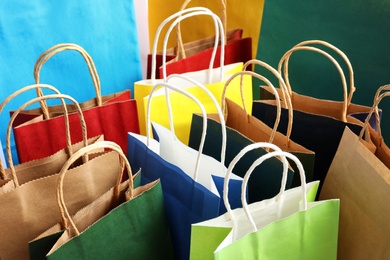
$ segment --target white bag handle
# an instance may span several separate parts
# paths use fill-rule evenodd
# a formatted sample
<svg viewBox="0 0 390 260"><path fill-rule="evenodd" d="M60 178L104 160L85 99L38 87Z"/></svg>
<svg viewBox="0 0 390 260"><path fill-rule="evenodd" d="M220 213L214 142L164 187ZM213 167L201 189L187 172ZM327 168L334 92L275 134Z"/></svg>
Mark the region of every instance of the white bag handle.
<svg viewBox="0 0 390 260"><path fill-rule="evenodd" d="M181 16L183 14L190 12L196 12L195 16L196 15L203 15L207 14L212 16L215 25L216 31L216 37L214 46L214 50L211 57L209 69L210 67L210 71L214 62L218 45L219 29L218 31L217 21L222 29L222 25L220 19L208 9L203 7L195 7L193 8L189 8L178 12L170 16L163 21L158 28L155 35L152 52L152 64L151 79L153 83L156 78L156 63L157 45L159 38L160 33L165 25L174 18L181 17L180 19L176 19L176 24L182 20L188 18L188 16ZM222 64L224 64L224 47L221 50L221 67L223 67ZM164 47L163 54L164 58L163 61L165 65L166 57L166 47ZM221 69L221 73L223 77L223 69ZM166 42L168 37L166 35ZM171 31L173 27L168 31ZM223 30L220 31L223 32Z"/></svg>
<svg viewBox="0 0 390 260"><path fill-rule="evenodd" d="M205 140L207 125L207 116L206 111L204 107L200 101L190 93L171 84L164 82L160 83L158 83L154 85L149 95L149 97L147 107L147 115L146 130L147 142L147 146L149 146L150 134L150 128L151 120L150 118L151 102L153 94L157 88L162 87L168 88L180 93L196 102L199 107L201 108L203 117L203 125L201 143L199 149L199 151L195 168L194 179L196 181L199 169L200 160L201 156L201 152L203 149L204 144ZM172 112L168 111L170 115L170 120L172 120ZM169 110L172 108L168 107Z"/></svg>
<svg viewBox="0 0 390 260"><path fill-rule="evenodd" d="M216 34L215 39L212 56L210 60L209 67L209 71L211 71L213 67L214 62L218 46L219 38L221 34L221 44L220 67L220 81L222 81L224 75L223 71L225 48L225 42L223 26L221 21L219 17L215 14L211 12L197 11L199 12L194 12L181 16L174 21L169 28L166 34L164 39L163 54L163 61L162 65L163 71L163 78L165 82L167 76L166 73L166 53L169 36L175 26L181 21L185 19L193 16L204 15L211 16L214 21L215 30ZM211 73L209 73L209 83L211 83ZM219 30L217 29L219 25Z"/></svg>
<svg viewBox="0 0 390 260"><path fill-rule="evenodd" d="M307 192L305 171L302 164L298 158L294 155L290 153L282 151L276 151L269 153L262 156L253 163L246 173L242 185L242 190L245 191L248 183L249 178L254 169L263 162L268 159L277 156L282 156L284 168L283 173L282 187L285 189L285 179L287 175L288 164L285 163L286 157L290 159L295 162L299 171L300 177L301 178L302 196L303 207L302 210L307 210L307 201L306 196L307 198L306 192ZM252 216L251 216L247 201L245 195L243 193L241 198L243 209L251 224L253 228L253 231L257 231L257 228ZM276 195L276 201L279 201L281 194Z"/></svg>
<svg viewBox="0 0 390 260"><path fill-rule="evenodd" d="M227 169L226 176L224 182L223 196L224 204L226 208L230 218L233 222L233 224L235 219L234 216L233 211L228 200L228 185L231 173L233 169L236 164L246 153L255 149L263 148L264 149L271 149L273 150L282 152L282 150L277 146L273 144L265 142L258 142L249 145L242 149L233 159L230 163ZM283 174L282 180L282 184L280 190L280 191L276 197L279 199L284 191L287 180L287 171L286 169L286 174ZM287 161L283 161L283 156L282 158L283 164L288 163ZM242 190L243 193L246 190Z"/></svg>
<svg viewBox="0 0 390 260"><path fill-rule="evenodd" d="M222 170L223 168L224 170L224 166L226 154L226 145L227 141L226 124L224 116L222 110L217 101L215 97L204 85L193 79L189 77L183 75L177 74L172 74L166 78L168 83L170 79L176 78L180 78L186 80L199 87L210 97L216 108L220 120L222 136L221 157ZM170 125L171 129L174 129L173 122L173 117L170 105L169 98L167 98L169 115L170 121ZM203 150L204 143L201 142L199 149L200 154Z"/></svg>

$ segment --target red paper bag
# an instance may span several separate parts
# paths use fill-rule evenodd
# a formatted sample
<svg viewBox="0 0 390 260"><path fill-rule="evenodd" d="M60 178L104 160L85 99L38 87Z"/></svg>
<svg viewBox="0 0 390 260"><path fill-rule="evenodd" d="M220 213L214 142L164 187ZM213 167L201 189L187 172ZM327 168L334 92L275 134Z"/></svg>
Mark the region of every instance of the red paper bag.
<svg viewBox="0 0 390 260"><path fill-rule="evenodd" d="M127 152L127 132L132 132L139 133L139 126L137 108L135 100L131 99L131 94L129 90L111 94L102 98L101 94L100 81L94 64L92 59L86 51L78 45L72 44L59 44L47 50L37 61L34 71L34 75L37 83L40 81L39 76L40 70L43 64L54 55L65 50L76 50L82 55L88 66L96 92L96 98L80 103L84 116L88 130L88 138L99 135L104 135L105 140L112 141L120 145L123 150ZM63 114L61 106L48 106L43 101L40 109L27 110L23 111L23 117L18 116L18 123L14 125L14 133L17 152L20 162L24 162L48 156L65 147L65 134L63 124ZM81 135L81 131L76 113L70 113L69 118L72 136L72 142L78 142L82 140ZM73 105L67 105L70 112L74 111ZM43 96L42 92L38 91L38 96Z"/></svg>

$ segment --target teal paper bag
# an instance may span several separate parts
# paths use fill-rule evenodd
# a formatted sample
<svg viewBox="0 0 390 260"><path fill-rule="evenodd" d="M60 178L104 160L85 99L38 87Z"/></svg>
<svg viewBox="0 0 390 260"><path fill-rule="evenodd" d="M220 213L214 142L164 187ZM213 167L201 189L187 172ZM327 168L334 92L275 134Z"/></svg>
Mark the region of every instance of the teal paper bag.
<svg viewBox="0 0 390 260"><path fill-rule="evenodd" d="M336 0L303 0L299 1L265 0L257 54L257 58L276 68L282 55L296 44L305 40L314 39L322 40L331 43L341 49L347 56L353 66L356 89L352 102L356 104L371 105L376 89L380 86L389 83L390 59L388 47L390 26L388 19L390 12L390 2L383 0L370 0L364 1L346 0L342 1ZM290 75L291 84L295 92L319 98L340 101L343 94L341 88L330 91L328 86L337 86L341 83L338 74L332 63L320 55L314 55L306 52L302 52L291 58ZM390 139L390 121L383 116L382 121L384 139ZM335 57L342 67L346 68L345 64L340 57ZM385 112L390 104L384 104L382 108ZM260 68L254 69L259 72Z"/></svg>

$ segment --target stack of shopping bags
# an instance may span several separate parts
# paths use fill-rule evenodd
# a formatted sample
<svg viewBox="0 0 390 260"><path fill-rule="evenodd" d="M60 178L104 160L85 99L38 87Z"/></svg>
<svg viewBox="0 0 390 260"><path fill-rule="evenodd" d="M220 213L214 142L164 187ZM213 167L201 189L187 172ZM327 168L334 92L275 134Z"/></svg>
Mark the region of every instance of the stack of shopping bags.
<svg viewBox="0 0 390 260"><path fill-rule="evenodd" d="M245 37L242 28L228 29L229 20L223 8L221 17L205 7L188 7L189 1L184 1L182 8L164 20L156 31L151 52L148 59L146 78L132 81L130 85L120 91L103 83L100 72L105 75L108 67L98 67L94 57L82 45L66 42L52 45L41 52L31 65L35 84L24 84L1 101L0 113L9 117L5 128L5 162L0 163L0 231L3 239L0 245L0 259L304 259L349 259L387 256L388 232L386 198L389 188L389 151L380 122L386 111L380 109L380 101L389 94L389 85L378 88L370 106L351 102L353 95L359 93L352 64L345 52L325 40L307 40L291 44L286 52L278 58L278 64L272 66L259 57L253 60L251 38ZM317 98L293 91L294 63L289 63L300 52L320 54L331 62L340 78L343 102ZM80 75L89 74L90 87L96 95L87 100L77 100L70 89L57 87L56 82L45 78L51 63L55 63L66 76L73 57L82 58L84 69L76 73ZM213 23L214 36L185 43L181 36L185 22L195 18ZM176 47L168 49L169 36L176 29ZM157 48L163 29L167 28L161 50ZM220 0L221 8L226 6L226 0ZM262 93L259 100L253 94L257 92ZM135 75L142 66L138 62ZM15 101L23 103L15 108Z"/></svg>

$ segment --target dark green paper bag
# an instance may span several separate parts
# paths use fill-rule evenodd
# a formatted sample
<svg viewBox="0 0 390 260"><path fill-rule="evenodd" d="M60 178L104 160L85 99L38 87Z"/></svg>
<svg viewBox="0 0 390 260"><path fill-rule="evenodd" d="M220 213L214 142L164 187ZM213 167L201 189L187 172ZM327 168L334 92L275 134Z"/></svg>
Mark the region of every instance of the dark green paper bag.
<svg viewBox="0 0 390 260"><path fill-rule="evenodd" d="M128 259L132 256L137 259L173 259L173 253L168 226L166 220L160 180L135 188L131 178L127 181L120 183L122 174L119 174L117 184L99 198L81 210L71 217L67 212L63 196L59 188L59 206L63 209L63 221L68 228L64 231L52 247L47 255L47 259L71 259L75 257L82 259ZM110 142L101 142L75 153L68 162L75 158L84 152L99 147L109 148L117 151L121 151L117 145ZM122 160L125 160L127 170L131 174L130 166L124 154L120 153ZM58 233L52 233L51 238L42 236L44 240L55 239ZM59 174L63 178L67 163ZM59 223L53 230L60 227Z"/></svg>
<svg viewBox="0 0 390 260"><path fill-rule="evenodd" d="M248 189L248 199L250 202L254 202L273 197L279 192L282 174L283 165L281 161L275 158L272 158L256 169L257 174L254 174L252 178L249 180ZM203 153L208 155L220 161L221 141L222 132L220 123L208 117L206 135L207 137L203 149ZM226 127L227 138L225 164L227 167L236 155L245 147L254 142L232 128ZM190 132L189 146L194 149L198 149L201 138L203 124L203 120L202 116L194 114L192 120ZM242 178L248 169L250 164L255 159L268 152L263 149L258 149L253 151L252 151L243 157L234 169L234 173ZM286 188L290 188L294 172L289 169Z"/></svg>
<svg viewBox="0 0 390 260"><path fill-rule="evenodd" d="M46 257L46 256L48 252L49 252L56 242L62 235L65 231L65 229L63 229L62 230L61 225L57 225L44 232L39 238L35 239L29 243L29 252L30 260L48 259ZM140 172L133 176L133 183L134 187L136 187L140 186L141 182L141 174ZM60 228L61 230L59 231Z"/></svg>

